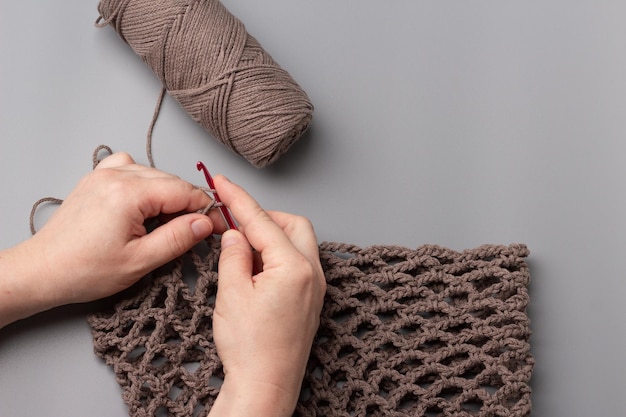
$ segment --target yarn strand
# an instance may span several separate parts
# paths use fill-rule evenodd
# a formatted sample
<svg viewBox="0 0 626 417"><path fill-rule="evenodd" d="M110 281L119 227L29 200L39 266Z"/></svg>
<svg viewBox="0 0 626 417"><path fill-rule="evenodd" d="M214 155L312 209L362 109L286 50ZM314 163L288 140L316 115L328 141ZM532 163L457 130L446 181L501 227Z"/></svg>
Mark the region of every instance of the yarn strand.
<svg viewBox="0 0 626 417"><path fill-rule="evenodd" d="M159 95L155 108L151 122L148 129L146 141L146 149L147 159L149 163L150 167L155 167L155 163L153 158L152 147L153 131L157 121L162 105L166 92L165 88L162 88Z"/></svg>
<svg viewBox="0 0 626 417"><path fill-rule="evenodd" d="M36 201L32 206L29 218L29 224L31 235L35 235L37 232L35 225L35 219L36 213L39 207L43 204L48 203L59 204L63 203L63 200L58 198L52 197L45 197Z"/></svg>

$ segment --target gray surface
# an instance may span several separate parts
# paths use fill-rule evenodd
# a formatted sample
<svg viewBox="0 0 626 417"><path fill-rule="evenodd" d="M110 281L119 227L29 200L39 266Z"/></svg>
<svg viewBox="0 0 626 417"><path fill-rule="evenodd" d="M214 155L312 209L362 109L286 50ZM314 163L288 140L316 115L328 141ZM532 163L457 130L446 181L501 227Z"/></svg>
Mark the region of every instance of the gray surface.
<svg viewBox="0 0 626 417"><path fill-rule="evenodd" d="M533 379L534 416L622 416L626 414L625 302L624 255L626 251L625 135L626 109L626 3L618 1L481 1L465 2L340 0L334 2L229 0L224 3L309 94L317 109L311 131L276 166L259 171L233 156L195 125L170 98L166 102L156 131L154 150L157 166L200 184L194 164L199 159L247 187L266 207L301 213L313 219L320 239L364 244L440 244L460 250L485 243L525 242L530 248L532 344L537 363ZM8 247L28 237L27 217L32 203L44 195L64 196L90 167L91 150L101 142L130 153L145 163L144 138L158 92L158 81L110 29L95 30L96 1L0 2L0 169L3 175L0 206L0 248ZM0 416L122 416L126 412L112 372L93 355L84 307L73 306L31 318L0 331Z"/></svg>

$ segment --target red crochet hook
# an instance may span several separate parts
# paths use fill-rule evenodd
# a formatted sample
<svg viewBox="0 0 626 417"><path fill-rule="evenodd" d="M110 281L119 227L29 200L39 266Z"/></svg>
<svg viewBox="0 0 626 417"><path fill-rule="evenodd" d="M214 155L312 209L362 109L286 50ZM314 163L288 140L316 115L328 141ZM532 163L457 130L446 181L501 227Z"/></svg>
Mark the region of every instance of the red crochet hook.
<svg viewBox="0 0 626 417"><path fill-rule="evenodd" d="M219 196L215 188L214 182L212 177L205 165L199 160L196 165L198 171L203 171L207 183L213 195L213 197L216 203L221 203ZM222 204L218 206L224 218L230 229L237 230L236 224L235 223L227 208Z"/></svg>
<svg viewBox="0 0 626 417"><path fill-rule="evenodd" d="M216 203L220 203L218 206L224 218L230 229L238 230L236 225L227 207L222 204L218 194L215 188L213 179L205 165L199 160L196 165L197 169L203 171L207 183L210 189L214 199ZM259 273L259 269L253 261L252 271L253 275L257 275Z"/></svg>

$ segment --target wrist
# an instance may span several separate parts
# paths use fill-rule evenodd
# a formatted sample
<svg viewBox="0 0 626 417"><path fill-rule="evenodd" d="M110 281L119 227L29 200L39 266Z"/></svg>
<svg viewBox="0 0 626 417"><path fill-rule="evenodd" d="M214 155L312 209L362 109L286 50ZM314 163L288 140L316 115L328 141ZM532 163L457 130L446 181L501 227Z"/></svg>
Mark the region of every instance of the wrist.
<svg viewBox="0 0 626 417"><path fill-rule="evenodd" d="M210 412L208 417L290 417L293 413L298 399L300 387L294 392L277 385L243 377L240 378L230 374L225 379L218 396Z"/></svg>
<svg viewBox="0 0 626 417"><path fill-rule="evenodd" d="M34 240L30 239L14 247L0 252L0 328L10 323L30 316L57 306L52 283L54 279L44 266L45 262L34 246Z"/></svg>

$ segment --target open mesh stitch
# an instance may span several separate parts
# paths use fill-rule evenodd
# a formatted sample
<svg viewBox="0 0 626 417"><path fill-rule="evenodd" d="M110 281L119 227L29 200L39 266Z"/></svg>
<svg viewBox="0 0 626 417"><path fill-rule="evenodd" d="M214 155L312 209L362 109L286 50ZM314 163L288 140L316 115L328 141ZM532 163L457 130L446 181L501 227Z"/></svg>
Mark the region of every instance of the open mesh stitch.
<svg viewBox="0 0 626 417"><path fill-rule="evenodd" d="M423 416L488 417L529 416L531 407L529 383L534 362L530 352L530 331L527 313L529 272L525 260L529 252L524 245L487 245L459 252L434 245L426 245L413 249L396 246L375 246L366 248L336 243L321 243L320 256L327 281L327 292L319 330L313 346L295 416ZM159 269L116 303L111 310L89 316L96 353L113 367L131 416L207 416L219 390L224 375L212 338L211 321L217 286L217 264L220 242L210 239L191 252Z"/></svg>

